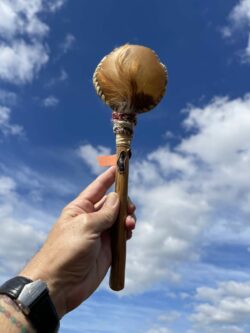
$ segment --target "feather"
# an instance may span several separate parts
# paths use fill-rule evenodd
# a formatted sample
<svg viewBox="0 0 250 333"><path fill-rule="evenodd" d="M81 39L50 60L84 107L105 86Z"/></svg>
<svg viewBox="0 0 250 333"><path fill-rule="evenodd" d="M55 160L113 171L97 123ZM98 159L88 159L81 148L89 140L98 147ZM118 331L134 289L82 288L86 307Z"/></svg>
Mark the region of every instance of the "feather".
<svg viewBox="0 0 250 333"><path fill-rule="evenodd" d="M167 77L165 67L160 63L158 58L152 50L143 46L127 44L116 49L103 59L96 71L94 75L94 81L98 94L104 97L105 101L113 109L119 112L144 112L155 106L162 97L165 91L165 87L167 82Z"/></svg>

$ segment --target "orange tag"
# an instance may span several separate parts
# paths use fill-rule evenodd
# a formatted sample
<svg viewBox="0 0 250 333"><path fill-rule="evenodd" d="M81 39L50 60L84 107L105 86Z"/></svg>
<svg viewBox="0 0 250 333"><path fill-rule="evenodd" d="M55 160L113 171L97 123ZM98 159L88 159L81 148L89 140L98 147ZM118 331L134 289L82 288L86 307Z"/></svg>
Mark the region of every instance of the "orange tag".
<svg viewBox="0 0 250 333"><path fill-rule="evenodd" d="M116 153L115 155L101 156L97 156L97 159L99 166L103 167L112 166L116 165L117 159Z"/></svg>

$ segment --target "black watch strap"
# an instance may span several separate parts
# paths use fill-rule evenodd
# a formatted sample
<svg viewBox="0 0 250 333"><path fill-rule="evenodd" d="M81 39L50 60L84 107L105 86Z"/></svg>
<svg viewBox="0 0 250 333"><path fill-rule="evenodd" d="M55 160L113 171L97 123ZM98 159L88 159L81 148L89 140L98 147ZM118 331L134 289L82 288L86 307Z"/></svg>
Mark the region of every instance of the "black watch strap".
<svg viewBox="0 0 250 333"><path fill-rule="evenodd" d="M29 313L25 315L31 323L37 332L38 333L54 333L58 331L59 327L59 320L54 305L51 300L47 289L42 295L35 300L31 305ZM26 284L28 284L33 281L24 277L18 276L4 283L0 288L0 293L8 296L15 301L19 298L18 297Z"/></svg>
<svg viewBox="0 0 250 333"><path fill-rule="evenodd" d="M25 285L32 282L33 281L29 279L21 276L17 276L17 277L11 279L7 281L1 286L0 287L0 294L4 294L15 300L17 299L21 292L24 286Z"/></svg>
<svg viewBox="0 0 250 333"><path fill-rule="evenodd" d="M54 333L58 331L59 325L59 321L58 316L56 312L56 310L51 300L48 292L40 298L32 305L32 310L28 316L26 317L28 317L30 321L36 329L38 333Z"/></svg>

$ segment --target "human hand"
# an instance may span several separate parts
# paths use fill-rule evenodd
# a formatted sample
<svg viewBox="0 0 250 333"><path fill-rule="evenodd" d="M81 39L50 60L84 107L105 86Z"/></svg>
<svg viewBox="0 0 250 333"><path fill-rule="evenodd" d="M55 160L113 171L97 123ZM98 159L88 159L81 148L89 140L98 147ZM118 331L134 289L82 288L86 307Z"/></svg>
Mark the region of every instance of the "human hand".
<svg viewBox="0 0 250 333"><path fill-rule="evenodd" d="M119 200L116 193L111 193L106 196L106 192L113 183L115 178L115 168L111 167L86 188L83 192L63 209L61 215L56 223L53 227L46 241L41 249L22 271L20 275L27 277L33 280L41 279L47 282L51 296L60 318L65 314L79 305L93 293L104 278L111 263L111 249L110 228L116 220L119 210ZM132 235L132 231L135 227L135 215L134 217L135 206L129 201L128 208L128 215L126 219L127 236L128 240Z"/></svg>

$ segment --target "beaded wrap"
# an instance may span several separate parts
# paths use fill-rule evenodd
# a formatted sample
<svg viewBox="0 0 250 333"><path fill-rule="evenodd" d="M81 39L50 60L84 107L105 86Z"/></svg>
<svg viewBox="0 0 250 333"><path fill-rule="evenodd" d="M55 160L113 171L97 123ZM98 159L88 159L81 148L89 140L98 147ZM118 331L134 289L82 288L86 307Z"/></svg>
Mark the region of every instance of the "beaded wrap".
<svg viewBox="0 0 250 333"><path fill-rule="evenodd" d="M114 133L117 134L130 134L132 137L133 133L133 129L137 122L136 117L136 113L124 113L113 111L112 115L113 129Z"/></svg>

